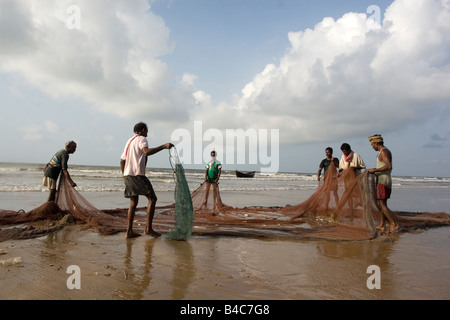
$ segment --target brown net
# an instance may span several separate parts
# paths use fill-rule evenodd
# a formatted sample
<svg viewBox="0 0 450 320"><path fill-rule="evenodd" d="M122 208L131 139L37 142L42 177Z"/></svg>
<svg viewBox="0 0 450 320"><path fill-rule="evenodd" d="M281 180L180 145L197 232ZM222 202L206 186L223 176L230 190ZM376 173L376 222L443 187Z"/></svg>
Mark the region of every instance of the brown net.
<svg viewBox="0 0 450 320"><path fill-rule="evenodd" d="M365 172L356 177L353 169L347 169L339 177L333 163L318 184L316 191L306 200L296 205L289 205L282 207L262 207L257 206L238 208L223 204L218 185L204 183L191 194L193 215L192 235L255 237L283 239L367 240L376 238L381 233L373 227L379 223L381 215L375 199L375 177ZM39 207L28 212L19 212L0 210L0 240L31 238L59 230L72 221L69 217L75 222L105 234L111 234L125 231L127 224L127 208L99 210L70 185L66 178L62 175L60 180L57 201L45 203ZM450 215L446 213L408 212L396 212L392 213L400 227L399 232L450 225ZM172 230L182 228L180 224L176 225L176 203L163 207L157 207L153 221L153 227L162 233L168 234ZM146 208L137 208L135 217L134 230L143 232L145 226ZM192 219L188 219L186 223L192 224Z"/></svg>
<svg viewBox="0 0 450 320"><path fill-rule="evenodd" d="M195 216L195 234L206 235L221 235L249 237L315 239L342 240L361 240L372 239L378 236L375 225L379 223L381 214L376 202L376 184L375 177L366 172L356 177L352 168L346 170L339 176L333 162L319 183L315 192L306 200L294 206L276 207L252 207L236 208L223 203L220 193L219 185L204 183L192 193L192 199ZM395 212L393 215L404 231L419 227L450 225L450 218L448 214L442 213L433 214L429 213L411 213Z"/></svg>
<svg viewBox="0 0 450 320"><path fill-rule="evenodd" d="M332 162L329 168L319 182L317 189L306 201L294 206L288 206L282 209L283 212L291 216L293 220L299 219L313 223L319 227L328 227L325 229L335 229L336 233L342 228L349 230L354 230L356 237L372 238L376 235L375 223L380 221L380 211L377 206L375 197L376 193L374 176L367 173L367 171L357 176L352 168L346 169L339 176L337 169Z"/></svg>
<svg viewBox="0 0 450 320"><path fill-rule="evenodd" d="M204 182L192 194L191 199L192 197L193 208L194 212L200 214L209 214L207 213L217 214L231 208L230 206L225 205L222 201L219 190L219 184L214 183Z"/></svg>
<svg viewBox="0 0 450 320"><path fill-rule="evenodd" d="M75 220L75 222L84 224L92 228L99 230L100 233L109 234L126 231L126 220L124 215L118 215L108 214L98 209L81 195L75 188L70 185L66 176L62 173L60 180L56 203L63 213L72 215ZM117 213L126 213L126 211L120 211Z"/></svg>

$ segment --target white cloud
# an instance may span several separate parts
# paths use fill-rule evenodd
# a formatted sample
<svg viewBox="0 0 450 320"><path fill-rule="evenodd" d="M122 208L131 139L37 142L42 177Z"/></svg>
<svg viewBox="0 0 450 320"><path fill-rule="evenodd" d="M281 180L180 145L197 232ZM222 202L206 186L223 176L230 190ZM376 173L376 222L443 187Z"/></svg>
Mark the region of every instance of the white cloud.
<svg viewBox="0 0 450 320"><path fill-rule="evenodd" d="M23 128L23 136L24 140L38 141L40 140L47 139L52 136L56 135L60 133L60 129L58 125L51 121L47 120L46 120L43 125L33 125Z"/></svg>
<svg viewBox="0 0 450 320"><path fill-rule="evenodd" d="M396 0L386 11L381 25L374 25L365 13L347 13L339 19L325 18L313 28L287 33L290 46L280 61L268 65L227 102L215 103L213 94L194 87L198 75L183 73L181 82L176 84L170 68L161 57L172 53L175 47L170 40L170 32L163 19L153 14L147 0L120 1L100 0L23 1L0 1L0 70L20 74L31 83L56 99L69 98L83 99L96 109L128 119L144 118L152 119L152 126L157 126L158 121L169 127L167 123L183 126L195 120L200 120L215 128L256 128L279 129L282 142L311 142L391 131L428 118L450 101L450 6L448 0ZM80 7L81 28L72 30L66 27L68 16L67 9L71 4Z"/></svg>
<svg viewBox="0 0 450 320"><path fill-rule="evenodd" d="M193 74L188 73L184 73L182 77L182 79L181 83L186 86L190 87L194 86L195 81L198 79L198 76L197 76Z"/></svg>
<svg viewBox="0 0 450 320"><path fill-rule="evenodd" d="M29 126L24 128L23 131L23 136L24 140L35 141L41 140L43 137L42 129L40 126L34 125L33 126Z"/></svg>
<svg viewBox="0 0 450 320"><path fill-rule="evenodd" d="M53 122L52 121L46 120L45 123L45 131L46 131L52 134L56 134L59 130L59 126Z"/></svg>
<svg viewBox="0 0 450 320"><path fill-rule="evenodd" d="M303 142L328 141L336 137L342 138L357 135L366 135L375 132L389 132L416 122L424 121L450 100L450 6L447 0L397 0L387 9L382 25L376 27L367 21L367 15L362 13L347 13L339 19L325 18L313 28L288 34L291 46L278 65L270 64L243 88L240 96L232 106L215 109L216 126L229 127L239 123L245 127L279 128L283 142ZM200 109L198 113L206 113ZM230 118L230 110L234 116Z"/></svg>
<svg viewBox="0 0 450 320"><path fill-rule="evenodd" d="M207 108L211 108L212 107L211 102L211 96L205 92L200 90L195 92L194 91L193 95L196 104Z"/></svg>
<svg viewBox="0 0 450 320"><path fill-rule="evenodd" d="M122 1L109 1L105 0L49 1L23 0L25 1L0 1L0 70L18 73L30 82L54 98L72 98L82 99L104 112L115 114L124 118L132 118L144 116L164 118L169 112L171 116L187 117L187 110L178 102L186 96L191 96L185 90L171 85L171 73L168 66L158 58L173 51L173 45L169 40L170 32L162 19L151 12L148 2L144 0ZM71 4L80 8L80 29L67 29L66 22L71 16L66 10Z"/></svg>

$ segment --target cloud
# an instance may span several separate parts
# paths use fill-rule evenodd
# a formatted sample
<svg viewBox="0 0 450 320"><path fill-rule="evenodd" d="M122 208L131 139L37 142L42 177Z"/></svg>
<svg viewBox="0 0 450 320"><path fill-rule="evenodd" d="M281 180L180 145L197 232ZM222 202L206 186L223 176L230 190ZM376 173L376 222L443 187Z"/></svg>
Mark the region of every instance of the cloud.
<svg viewBox="0 0 450 320"><path fill-rule="evenodd" d="M336 20L327 16L313 28L287 33L290 44L289 48L280 48L280 52L286 52L279 62L269 64L238 92L230 96L229 101L215 102L213 94L194 86L198 75L184 73L180 82L176 81L171 69L161 58L174 52L175 46L170 39L170 31L162 18L153 13L147 0L120 1L100 0L77 0L45 1L24 0L20 1L0 1L0 70L20 74L32 84L56 99L83 99L96 110L127 119L145 118L152 119L152 125L162 124L180 127L199 119L212 128L256 128L279 129L282 142L289 143L321 142L361 135L366 136L375 132L391 132L414 123L424 122L450 102L450 7L447 0L396 0L386 11L381 25L377 25L364 13L348 13ZM74 4L80 8L80 29L71 29L66 26L70 17L66 9Z"/></svg>
<svg viewBox="0 0 450 320"><path fill-rule="evenodd" d="M424 148L429 148L434 149L434 148L438 149L446 147L445 146L445 144L441 143L436 143L430 142L423 145Z"/></svg>
<svg viewBox="0 0 450 320"><path fill-rule="evenodd" d="M423 145L424 148L439 149L448 147L446 146L448 145L444 142L448 140L446 137L443 137L436 133L435 133L430 136L431 141Z"/></svg>
<svg viewBox="0 0 450 320"><path fill-rule="evenodd" d="M432 139L430 140L437 141L445 141L448 139L445 137L441 137L439 134L435 133L433 134L432 134L430 138Z"/></svg>
<svg viewBox="0 0 450 320"><path fill-rule="evenodd" d="M60 129L58 125L51 121L47 120L42 124L44 125L33 125L23 128L23 132L22 132L24 140L38 141L40 140L47 139L52 136L54 136L60 133Z"/></svg>
<svg viewBox="0 0 450 320"><path fill-rule="evenodd" d="M279 128L283 142L315 142L358 135L366 135L372 132L391 132L414 123L425 121L450 100L450 32L450 7L446 0L396 0L386 11L381 25L374 25L365 13L348 13L336 20L326 17L313 28L289 33L290 48L277 65L269 64L246 85L228 108L216 108L213 114L217 126L229 127L238 124L247 127ZM232 110L234 117L226 117ZM206 110L197 110L204 115Z"/></svg>
<svg viewBox="0 0 450 320"><path fill-rule="evenodd" d="M147 0L119 1L98 0L94 1L81 0L75 1L43 1L26 0L22 1L0 1L0 70L17 73L55 99L68 98L84 99L88 103L99 110L125 118L135 118L143 116L158 118L171 117L187 117L187 111L181 101L193 101L192 94L180 85L173 84L169 67L159 59L172 51L174 46L169 40L170 32L161 18L152 13ZM75 18L79 19L79 28L68 28ZM74 17L75 11L67 10L70 6L78 8L79 17Z"/></svg>
<svg viewBox="0 0 450 320"><path fill-rule="evenodd" d="M188 73L184 73L182 77L182 81L181 82L183 85L191 87L194 86L195 80L199 79L197 78L199 77L193 74Z"/></svg>

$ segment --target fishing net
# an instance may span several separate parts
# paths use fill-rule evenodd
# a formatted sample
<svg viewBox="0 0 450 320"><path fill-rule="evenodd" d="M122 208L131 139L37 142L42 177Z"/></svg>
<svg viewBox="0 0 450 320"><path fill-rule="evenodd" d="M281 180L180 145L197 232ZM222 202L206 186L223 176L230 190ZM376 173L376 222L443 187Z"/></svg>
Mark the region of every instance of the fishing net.
<svg viewBox="0 0 450 320"><path fill-rule="evenodd" d="M192 193L192 197L193 209L195 213L202 214L218 214L225 211L226 209L230 209L231 207L223 203L220 195L219 184L217 183L204 182Z"/></svg>
<svg viewBox="0 0 450 320"><path fill-rule="evenodd" d="M63 213L72 215L77 223L85 224L88 227L96 229L103 234L111 234L119 232L126 231L126 225L124 225L125 217L116 215L108 214L98 209L78 192L69 182L66 176L67 172L62 171L66 174L62 174L60 179L58 191L56 199L56 203Z"/></svg>
<svg viewBox="0 0 450 320"><path fill-rule="evenodd" d="M366 240L375 238L381 233L374 227L380 222L381 214L376 202L376 181L374 175L370 175L366 172L357 176L352 168L347 169L340 175L332 163L318 184L316 191L307 199L296 205L287 205L283 207L262 207L257 206L238 208L223 204L218 185L214 188L204 183L192 193L192 199L195 216L195 234L202 235L221 235L230 236L299 239L356 240ZM404 231L420 226L425 227L450 224L450 218L448 214L442 213L433 214L427 213L408 214L396 211L393 215Z"/></svg>
<svg viewBox="0 0 450 320"><path fill-rule="evenodd" d="M369 175L367 171L357 176L352 168L344 170L340 176L332 161L330 167L319 182L316 190L308 199L301 203L293 206L286 206L281 211L290 216L292 220L308 221L308 223L325 232L334 232L338 237L341 232L347 235L351 232L354 238L373 238L376 234L375 222L380 220L380 211L376 204L375 194L375 180L373 175Z"/></svg>
<svg viewBox="0 0 450 320"><path fill-rule="evenodd" d="M126 231L126 210L120 210L113 212L116 214L109 214L98 209L81 195L70 183L66 173L64 170L60 177L56 199L55 201L46 202L40 206L28 212L21 210L17 212L11 211L0 210L0 226L4 226L0 229L0 241L10 238L13 239L21 239L38 237L59 230L69 224L74 223L82 225L88 228L93 228L104 234L111 234Z"/></svg>
<svg viewBox="0 0 450 320"><path fill-rule="evenodd" d="M174 209L175 226L166 234L166 238L173 240L186 240L191 236L192 232L194 215L191 195L188 184L185 177L184 169L180 161L175 146L173 149L174 154L169 155L172 167L175 166L174 170L175 178L175 191L174 196L175 200Z"/></svg>
<svg viewBox="0 0 450 320"><path fill-rule="evenodd" d="M173 156L169 154L174 163L175 187L175 202L167 206L156 206L153 222L153 227L160 232L166 234L167 239L185 240L192 235L207 236L229 236L286 239L366 240L377 238L381 234L374 226L380 222L381 214L375 199L376 192L375 177L365 172L357 176L351 168L343 171L339 177L332 163L318 184L317 188L309 198L295 205L277 206L255 206L238 208L223 204L218 185L204 183L190 194L183 167L179 162L177 155ZM37 208L27 212L22 211L0 210L0 240L32 238L60 230L70 223L75 223L98 231L103 234L112 234L126 231L128 208L120 208L99 210L82 196L69 182L64 175L61 175L56 202L47 202ZM400 226L399 232L450 225L450 215L443 212L436 213L422 212L403 212L395 211L392 215ZM137 208L134 224L135 232L143 231L146 223L146 208Z"/></svg>

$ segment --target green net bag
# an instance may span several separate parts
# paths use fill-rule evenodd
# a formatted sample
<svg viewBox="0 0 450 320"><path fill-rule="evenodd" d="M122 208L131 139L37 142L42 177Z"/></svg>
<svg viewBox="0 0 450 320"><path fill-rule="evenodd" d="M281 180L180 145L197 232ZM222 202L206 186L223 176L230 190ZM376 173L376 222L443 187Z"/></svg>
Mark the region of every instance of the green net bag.
<svg viewBox="0 0 450 320"><path fill-rule="evenodd" d="M193 221L193 208L191 196L188 184L185 177L184 169L180 161L175 146L172 153L169 149L171 166L174 168L175 182L175 191L174 195L175 205L175 209L174 213L175 219L175 224L173 229L169 230L165 237L172 240L186 240L192 235Z"/></svg>

